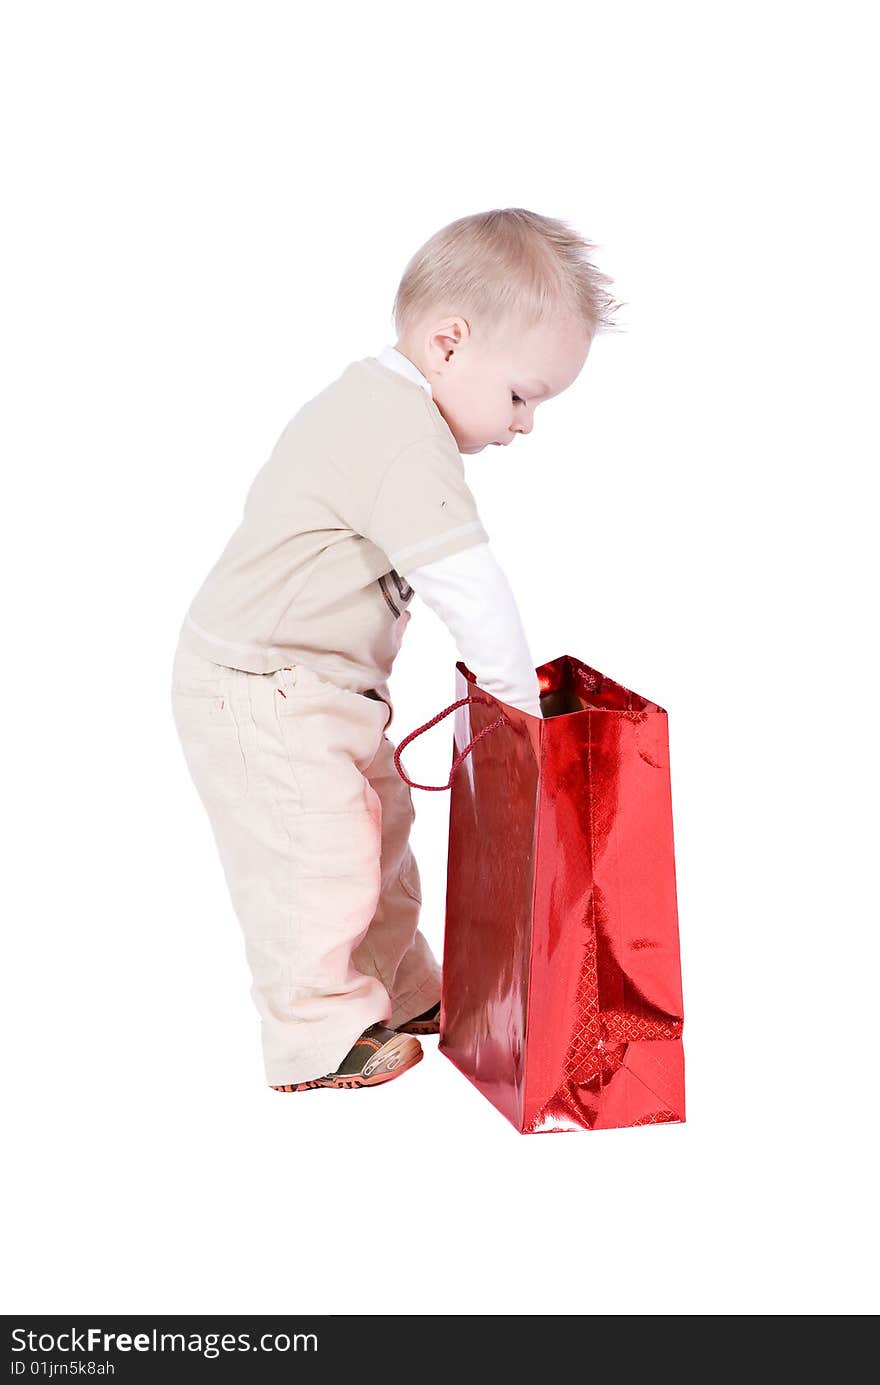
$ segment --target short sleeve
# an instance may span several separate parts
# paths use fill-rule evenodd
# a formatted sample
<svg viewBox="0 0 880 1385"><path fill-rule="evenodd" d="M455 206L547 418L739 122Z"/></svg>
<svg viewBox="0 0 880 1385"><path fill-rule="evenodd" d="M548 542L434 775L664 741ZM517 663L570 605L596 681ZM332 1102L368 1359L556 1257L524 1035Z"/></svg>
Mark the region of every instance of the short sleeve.
<svg viewBox="0 0 880 1385"><path fill-rule="evenodd" d="M410 570L490 539L478 513L475 499L467 484L460 454L438 436L412 443L399 452L383 475L364 530L364 535L385 553L401 577Z"/></svg>

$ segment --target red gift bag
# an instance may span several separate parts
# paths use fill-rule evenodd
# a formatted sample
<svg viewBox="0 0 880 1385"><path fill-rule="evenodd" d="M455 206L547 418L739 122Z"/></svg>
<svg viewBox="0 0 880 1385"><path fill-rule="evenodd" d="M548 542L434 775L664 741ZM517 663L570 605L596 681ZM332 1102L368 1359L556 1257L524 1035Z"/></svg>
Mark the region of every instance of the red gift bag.
<svg viewBox="0 0 880 1385"><path fill-rule="evenodd" d="M399 772L413 788L451 789L440 1050L521 1132L529 1134L685 1121L682 1009L666 710L566 654L538 668L542 721L481 691L462 661L456 664L456 701L400 742L394 757ZM408 743L455 710L453 760L449 782L439 786L414 784L403 771L399 756Z"/></svg>

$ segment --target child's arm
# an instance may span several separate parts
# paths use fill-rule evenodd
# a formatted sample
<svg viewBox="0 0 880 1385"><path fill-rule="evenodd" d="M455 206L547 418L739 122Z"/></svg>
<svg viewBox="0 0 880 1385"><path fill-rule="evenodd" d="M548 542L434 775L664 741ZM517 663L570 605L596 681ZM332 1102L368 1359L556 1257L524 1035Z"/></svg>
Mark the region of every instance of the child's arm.
<svg viewBox="0 0 880 1385"><path fill-rule="evenodd" d="M453 636L462 660L475 675L480 686L502 701L541 718L538 681L519 612L509 581L487 544L483 542L407 572L404 577L417 594L438 614Z"/></svg>

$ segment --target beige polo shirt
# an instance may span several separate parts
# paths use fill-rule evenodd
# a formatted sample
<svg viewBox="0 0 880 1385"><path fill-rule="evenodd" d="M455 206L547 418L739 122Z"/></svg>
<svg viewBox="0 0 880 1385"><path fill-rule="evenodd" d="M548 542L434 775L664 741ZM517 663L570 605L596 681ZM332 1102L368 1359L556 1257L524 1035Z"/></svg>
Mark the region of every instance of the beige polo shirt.
<svg viewBox="0 0 880 1385"><path fill-rule="evenodd" d="M211 661L262 674L300 662L343 687L362 692L387 681L408 620L413 590L405 580L409 571L489 539L468 486L454 437L426 387L370 355L353 363L291 418L247 493L242 521L191 602L180 631L181 642Z"/></svg>

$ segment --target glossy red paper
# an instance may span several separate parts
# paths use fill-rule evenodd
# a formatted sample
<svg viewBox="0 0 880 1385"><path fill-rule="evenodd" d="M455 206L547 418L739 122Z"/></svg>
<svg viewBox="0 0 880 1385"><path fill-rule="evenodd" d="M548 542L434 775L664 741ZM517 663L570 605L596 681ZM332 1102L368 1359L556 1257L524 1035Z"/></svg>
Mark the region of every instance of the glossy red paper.
<svg viewBox="0 0 880 1385"><path fill-rule="evenodd" d="M459 661L456 698L481 695L455 711L453 758L503 711L504 722L480 740L452 777L440 1050L525 1134L684 1121L683 1027L666 711L566 654L539 668L543 721L495 700Z"/></svg>

